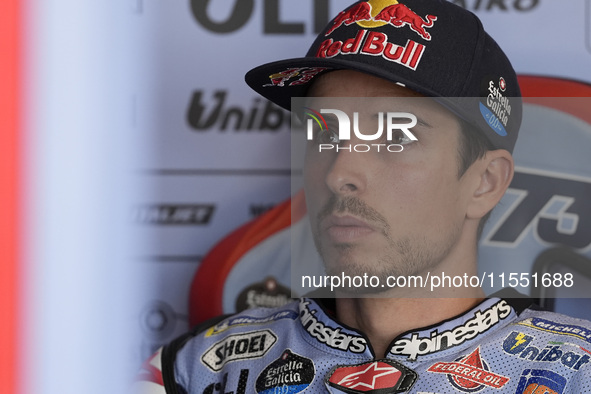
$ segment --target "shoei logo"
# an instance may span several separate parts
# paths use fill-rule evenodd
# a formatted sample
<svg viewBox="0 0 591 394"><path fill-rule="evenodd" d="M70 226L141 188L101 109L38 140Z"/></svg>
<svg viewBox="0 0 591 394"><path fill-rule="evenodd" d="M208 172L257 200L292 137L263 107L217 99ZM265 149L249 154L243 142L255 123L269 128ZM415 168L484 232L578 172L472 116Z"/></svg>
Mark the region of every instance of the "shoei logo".
<svg viewBox="0 0 591 394"><path fill-rule="evenodd" d="M353 117L353 127L351 128L351 120L345 112L335 109L322 109L318 111L305 107L307 137L308 141L315 141L318 145L318 151L334 151L338 152L343 150L362 153L372 151L402 152L405 145L419 139L409 130L416 125L418 121L415 115L404 112L378 112L378 123L377 130L371 134L364 134L359 128L359 112L354 112ZM384 131L384 118L386 118L386 140L391 143L351 144L343 144L343 142L351 140L351 129L356 138L363 141L383 141ZM332 114L328 123L322 114ZM335 122L337 126L335 133Z"/></svg>
<svg viewBox="0 0 591 394"><path fill-rule="evenodd" d="M426 29L432 27L437 18L435 15L427 15L423 18L412 10L407 6L395 0L368 0L370 1L360 3L342 12L334 19L333 24L327 31L325 35L327 36L342 25L348 26L354 23L364 28L374 28L389 25L398 28L407 26L425 40L431 40L431 36Z"/></svg>
<svg viewBox="0 0 591 394"><path fill-rule="evenodd" d="M271 330L260 330L245 333L230 335L210 347L201 357L201 361L211 370L216 372L221 371L226 364L238 360L261 358L270 350L277 341L277 337Z"/></svg>

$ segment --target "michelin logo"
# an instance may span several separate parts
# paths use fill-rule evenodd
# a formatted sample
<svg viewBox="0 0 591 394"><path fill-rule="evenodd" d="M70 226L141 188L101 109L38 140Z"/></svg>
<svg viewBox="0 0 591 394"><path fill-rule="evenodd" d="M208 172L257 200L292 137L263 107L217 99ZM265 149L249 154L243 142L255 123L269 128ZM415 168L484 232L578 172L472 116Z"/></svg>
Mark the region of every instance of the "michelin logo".
<svg viewBox="0 0 591 394"><path fill-rule="evenodd" d="M205 335L207 337L221 333L232 327L254 325L260 325L283 319L290 319L294 320L297 319L298 315L295 311L289 310L285 311L281 311L265 317L240 316L231 318L223 321L220 323L208 329Z"/></svg>
<svg viewBox="0 0 591 394"><path fill-rule="evenodd" d="M548 320L540 318L529 318L517 323L518 324L544 331L562 335L572 336L591 344L591 329L580 326L558 323Z"/></svg>

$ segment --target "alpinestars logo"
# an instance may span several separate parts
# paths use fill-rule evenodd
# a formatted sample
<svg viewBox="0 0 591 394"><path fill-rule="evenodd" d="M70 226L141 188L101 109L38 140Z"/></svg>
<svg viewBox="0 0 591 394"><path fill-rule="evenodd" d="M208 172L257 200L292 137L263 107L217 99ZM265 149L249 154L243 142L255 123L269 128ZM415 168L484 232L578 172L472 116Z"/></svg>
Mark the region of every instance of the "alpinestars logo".
<svg viewBox="0 0 591 394"><path fill-rule="evenodd" d="M342 333L340 328L333 328L326 325L317 319L315 315L317 311L308 309L309 301L302 301L300 304L300 319L303 327L305 328L309 335L319 342L324 344L332 348L344 351L349 351L355 353L363 353L366 349L366 341L363 337Z"/></svg>
<svg viewBox="0 0 591 394"><path fill-rule="evenodd" d="M412 387L418 376L415 372L396 362L396 361L383 359L356 365L336 366L329 374L326 383L331 386L348 393L362 393L369 392L373 394L400 392L408 391Z"/></svg>
<svg viewBox="0 0 591 394"><path fill-rule="evenodd" d="M404 338L397 340L391 348L390 353L394 355L407 355L409 360L414 361L417 357L442 351L461 344L485 332L496 325L511 314L512 308L503 300L501 300L484 311L479 311L475 312L474 317L466 321L463 325L441 332L437 330L432 331L430 337L419 337L419 333L413 333L410 338Z"/></svg>
<svg viewBox="0 0 591 394"><path fill-rule="evenodd" d="M509 380L510 378L491 372L486 362L481 358L479 346L472 353L453 362L442 362L435 364L428 368L428 372L441 373L447 374L450 383L456 388L462 391L471 393L479 391L486 387L490 387L498 389L502 388Z"/></svg>

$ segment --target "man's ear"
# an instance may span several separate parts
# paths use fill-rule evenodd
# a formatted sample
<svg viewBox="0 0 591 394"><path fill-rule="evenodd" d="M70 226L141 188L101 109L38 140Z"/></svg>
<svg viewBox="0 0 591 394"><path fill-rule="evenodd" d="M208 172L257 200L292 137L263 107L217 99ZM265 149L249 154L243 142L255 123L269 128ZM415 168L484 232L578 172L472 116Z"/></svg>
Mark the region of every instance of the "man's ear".
<svg viewBox="0 0 591 394"><path fill-rule="evenodd" d="M484 157L478 160L473 169L477 172L473 176L478 177L475 183L476 187L473 192L467 214L468 218L478 219L482 217L495 207L502 197L509 186L513 177L514 171L514 162L512 156L508 151L500 149L501 150L488 151Z"/></svg>

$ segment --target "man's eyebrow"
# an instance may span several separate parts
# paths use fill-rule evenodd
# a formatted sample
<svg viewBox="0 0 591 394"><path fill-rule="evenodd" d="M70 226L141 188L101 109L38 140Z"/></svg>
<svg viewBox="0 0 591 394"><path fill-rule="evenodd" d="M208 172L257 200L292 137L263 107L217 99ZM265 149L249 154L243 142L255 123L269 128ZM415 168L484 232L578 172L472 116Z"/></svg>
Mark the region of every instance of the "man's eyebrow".
<svg viewBox="0 0 591 394"><path fill-rule="evenodd" d="M410 110L406 110L402 109L402 110L397 109L396 111L377 111L371 116L376 119L380 118L379 117L379 114L382 113L382 116L386 116L387 113L390 112L406 113L413 114L417 119L417 124L428 128L433 128L433 125L432 125L424 120L424 118L418 115L414 112ZM402 116L400 117L394 119L408 119Z"/></svg>

